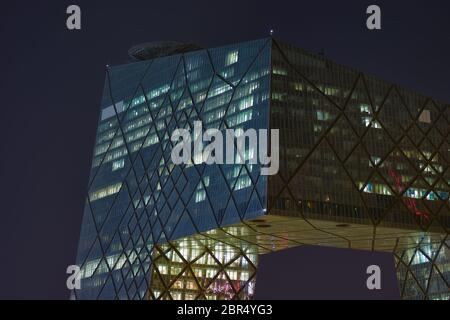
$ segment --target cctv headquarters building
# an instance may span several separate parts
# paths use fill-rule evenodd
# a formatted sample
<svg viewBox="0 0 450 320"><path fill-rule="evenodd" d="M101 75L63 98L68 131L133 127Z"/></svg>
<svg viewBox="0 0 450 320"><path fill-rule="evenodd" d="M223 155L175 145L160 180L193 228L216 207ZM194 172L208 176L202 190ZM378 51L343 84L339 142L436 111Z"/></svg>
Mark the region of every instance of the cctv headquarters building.
<svg viewBox="0 0 450 320"><path fill-rule="evenodd" d="M133 62L107 68L76 263L81 267L81 288L71 293L73 299L253 299L257 288L259 256L305 244L388 252L394 256L400 294L403 299L450 299L450 201L450 106L393 84L386 82L275 39L266 38L206 50L190 43L163 42L140 45L129 50ZM179 128L192 129L194 121L201 121L204 129L279 129L279 172L274 175L261 175L262 165L249 163L229 164L197 164L195 153L187 164L175 165L171 160L172 132ZM257 152L257 145L246 145L243 157L248 160Z"/></svg>

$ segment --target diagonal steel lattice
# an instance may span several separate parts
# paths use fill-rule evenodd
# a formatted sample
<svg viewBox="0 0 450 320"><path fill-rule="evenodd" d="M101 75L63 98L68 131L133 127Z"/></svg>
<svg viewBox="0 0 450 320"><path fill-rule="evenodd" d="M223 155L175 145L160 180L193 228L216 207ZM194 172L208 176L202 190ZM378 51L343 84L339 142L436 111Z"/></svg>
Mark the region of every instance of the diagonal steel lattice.
<svg viewBox="0 0 450 320"><path fill-rule="evenodd" d="M172 116L164 119L164 125L161 131L157 129L157 116L152 109L146 95L144 94L146 113L151 117L149 129L137 153L132 157L132 148L124 139L128 157L131 164L116 195L108 204L109 208L102 220L97 223L90 198L87 202L87 206L94 222L97 240L93 241L81 264L85 265L94 246L99 243L101 257L96 266L93 274L104 272L110 276L114 297L143 298L144 290L135 290L142 287L148 287L152 244L172 238L181 220L181 225L189 223L193 232L199 233L198 217L193 216L189 204L197 188L193 188L187 195L184 191L187 181L195 179L195 185L204 189L214 223L207 228L217 227L227 222L230 210L237 212L236 221L251 216L248 211L248 201L245 207L239 205L233 192L241 176L245 174L255 183L247 200L257 200L261 209L264 204L256 187L259 176L252 178L247 164L240 165L237 177L230 183L221 167L217 166L217 177L222 179L222 186L228 189L225 206L222 213L217 213L212 204L211 196L202 178L207 166L193 166L190 171L190 175L186 174L186 165L174 168L169 165L168 157L173 146L172 142L158 144L149 160L141 152L147 138L152 132L157 134L159 141L164 141L164 137L176 128L192 128L192 121L202 119L202 110L212 87L215 82L220 82L229 86L231 90L224 115L218 124L218 128L229 128L226 115L242 83L247 81L245 76L250 71L263 50L267 51L269 40L258 41L242 72L231 82L221 75L211 54L205 50L204 55L210 68L209 83L205 96L202 101L196 101L190 89L186 68L186 57L182 55L177 57L177 66L172 73L171 88L175 87L174 82L184 80L183 92L178 98L173 96L172 90L167 91L161 104L168 103ZM100 242L101 231L105 226L118 197L124 194L128 197L128 206L124 211L130 211L130 215L123 214L118 224L125 227L112 230L105 245ZM115 237L124 251L110 266L107 261L107 252L110 248ZM124 120L131 109L129 105L120 120L116 104L113 103L118 125L113 136L125 137ZM91 174L90 190L108 154L108 149L97 168ZM110 72L107 71L107 90L111 101L114 101ZM188 110L180 108L180 104L184 95L188 97L193 107ZM133 96L140 91L145 92L142 77ZM145 202L143 196L147 193L151 199L140 210L139 205ZM97 296L101 297L108 280L104 280ZM150 214L156 208L148 203L161 204L156 215ZM137 247L141 249L131 257L128 253ZM182 214L172 214L176 210L176 206L181 206ZM117 265L121 259L126 261L119 269ZM144 167L140 175L137 171L136 166ZM146 73L152 67L152 60L146 68ZM162 163L162 167L151 167L155 163ZM160 171L171 173L165 177ZM123 237L123 231L132 236ZM138 272L131 272L135 266ZM119 276L112 277L114 271ZM164 109L156 108L158 113ZM113 137L108 148L113 144ZM175 201L170 197L176 195ZM163 191L158 193L158 188ZM141 267L146 264L146 269ZM135 281L139 278L140 282Z"/></svg>

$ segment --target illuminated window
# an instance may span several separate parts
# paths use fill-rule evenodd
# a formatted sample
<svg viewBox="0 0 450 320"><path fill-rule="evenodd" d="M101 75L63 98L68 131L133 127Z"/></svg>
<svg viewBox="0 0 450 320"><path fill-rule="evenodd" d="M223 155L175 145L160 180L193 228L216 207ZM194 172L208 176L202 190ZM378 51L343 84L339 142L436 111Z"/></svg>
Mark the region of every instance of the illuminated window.
<svg viewBox="0 0 450 320"><path fill-rule="evenodd" d="M209 176L205 176L203 179L203 180L205 187L208 187L210 182L210 178Z"/></svg>
<svg viewBox="0 0 450 320"><path fill-rule="evenodd" d="M431 117L430 110L426 110L426 109L422 111L419 117L419 121L425 123L431 123Z"/></svg>
<svg viewBox="0 0 450 320"><path fill-rule="evenodd" d="M316 112L317 120L322 121L326 121L330 119L331 119L331 115L330 113L325 111L317 110Z"/></svg>
<svg viewBox="0 0 450 320"><path fill-rule="evenodd" d="M231 52L226 56L226 66L228 66L237 62L238 60L238 51L236 50Z"/></svg>
<svg viewBox="0 0 450 320"><path fill-rule="evenodd" d="M123 159L119 159L121 160L114 161L112 164L112 171L115 171L124 167L125 160Z"/></svg>
<svg viewBox="0 0 450 320"><path fill-rule="evenodd" d="M217 271L216 269L208 269L210 268L206 269L206 277L208 278L212 278L216 275Z"/></svg>
<svg viewBox="0 0 450 320"><path fill-rule="evenodd" d="M409 188L406 192L406 196L410 198L420 199L422 197L422 193L420 189L413 188Z"/></svg>
<svg viewBox="0 0 450 320"><path fill-rule="evenodd" d="M363 124L367 127L371 125L370 124L372 119L371 117L363 117L362 120Z"/></svg>
<svg viewBox="0 0 450 320"><path fill-rule="evenodd" d="M303 85L300 83L293 83L294 90L301 92L303 91Z"/></svg>
<svg viewBox="0 0 450 320"><path fill-rule="evenodd" d="M186 289L194 290L198 288L197 287L194 281L187 281L186 284Z"/></svg>
<svg viewBox="0 0 450 320"><path fill-rule="evenodd" d="M210 92L208 97L209 99L213 97L217 96L226 92L232 89L228 84L223 84L223 85L213 88Z"/></svg>
<svg viewBox="0 0 450 320"><path fill-rule="evenodd" d="M373 128L380 129L381 127L380 123L378 121L374 120L372 122L372 117L362 117L362 121L365 126L367 127L371 126Z"/></svg>
<svg viewBox="0 0 450 320"><path fill-rule="evenodd" d="M426 199L427 197L427 200L431 200L432 201L436 200L436 196L434 192L432 191L427 195Z"/></svg>
<svg viewBox="0 0 450 320"><path fill-rule="evenodd" d="M196 277L201 277L199 278L203 277L203 270L198 268L195 268L194 271L194 273Z"/></svg>
<svg viewBox="0 0 450 320"><path fill-rule="evenodd" d="M391 191L390 190L386 185L380 184L376 184L375 187L375 192L376 194L387 195L391 195Z"/></svg>
<svg viewBox="0 0 450 320"><path fill-rule="evenodd" d="M239 110L243 110L253 106L253 96L250 96L240 101L239 106Z"/></svg>
<svg viewBox="0 0 450 320"><path fill-rule="evenodd" d="M314 125L313 130L315 130L313 131L317 133L321 132L322 128L322 126L320 125Z"/></svg>
<svg viewBox="0 0 450 320"><path fill-rule="evenodd" d="M272 99L274 100L283 101L286 95L286 94L274 92L272 94Z"/></svg>
<svg viewBox="0 0 450 320"><path fill-rule="evenodd" d="M230 279L233 280L237 280L237 271L233 270L228 270L227 273Z"/></svg>
<svg viewBox="0 0 450 320"><path fill-rule="evenodd" d="M198 203L204 201L206 198L206 192L203 190L199 190L201 191L197 191L195 195L195 202Z"/></svg>
<svg viewBox="0 0 450 320"><path fill-rule="evenodd" d="M369 113L371 113L370 108L370 106L366 104L361 104L360 107L360 111L363 112L371 114Z"/></svg>
<svg viewBox="0 0 450 320"><path fill-rule="evenodd" d="M373 166L372 163L376 166L379 166L377 165L381 162L381 158L380 157L372 156L371 159L371 161L369 161L369 166L371 167Z"/></svg>
<svg viewBox="0 0 450 320"><path fill-rule="evenodd" d="M379 122L377 121L373 121L372 124L372 128L380 129L382 128Z"/></svg>
<svg viewBox="0 0 450 320"><path fill-rule="evenodd" d="M238 114L235 116L230 117L228 122L230 126L235 126L250 120L252 119L252 110L247 110L249 111L242 112Z"/></svg>
<svg viewBox="0 0 450 320"><path fill-rule="evenodd" d="M97 200L114 194L118 192L119 192L120 189L122 185L122 183L118 183L113 185L112 185L98 190L89 194L89 198L91 202Z"/></svg>
<svg viewBox="0 0 450 320"><path fill-rule="evenodd" d="M373 191L373 187L372 183L367 183L367 184L364 189L364 192L368 193L372 193Z"/></svg>
<svg viewBox="0 0 450 320"><path fill-rule="evenodd" d="M181 272L181 268L179 267L172 267L170 271L170 274L173 275L177 275Z"/></svg>
<svg viewBox="0 0 450 320"><path fill-rule="evenodd" d="M326 95L337 96L339 95L339 89L331 87L325 87L324 91Z"/></svg>
<svg viewBox="0 0 450 320"><path fill-rule="evenodd" d="M273 70L273 74L282 75L287 75L287 71L284 69L275 67Z"/></svg>
<svg viewBox="0 0 450 320"><path fill-rule="evenodd" d="M159 267L158 265L158 269L160 273L161 274L167 274L167 270L168 270L166 265L160 265Z"/></svg>
<svg viewBox="0 0 450 320"><path fill-rule="evenodd" d="M203 184L201 182L200 181L197 187L197 190L201 190L203 189L203 185L204 183L205 188L206 187L208 187L210 182L210 180L209 176L204 176L206 177L203 177Z"/></svg>
<svg viewBox="0 0 450 320"><path fill-rule="evenodd" d="M177 292L172 292L170 293L173 299L176 300L181 300L181 293Z"/></svg>
<svg viewBox="0 0 450 320"><path fill-rule="evenodd" d="M193 294L185 294L185 300L194 300L195 299L195 295Z"/></svg>
<svg viewBox="0 0 450 320"><path fill-rule="evenodd" d="M251 186L251 181L249 177L243 177L239 178L236 184L235 190L240 190Z"/></svg>
<svg viewBox="0 0 450 320"><path fill-rule="evenodd" d="M240 276L240 280L243 281L247 281L249 278L249 272L245 271L243 272L241 272Z"/></svg>

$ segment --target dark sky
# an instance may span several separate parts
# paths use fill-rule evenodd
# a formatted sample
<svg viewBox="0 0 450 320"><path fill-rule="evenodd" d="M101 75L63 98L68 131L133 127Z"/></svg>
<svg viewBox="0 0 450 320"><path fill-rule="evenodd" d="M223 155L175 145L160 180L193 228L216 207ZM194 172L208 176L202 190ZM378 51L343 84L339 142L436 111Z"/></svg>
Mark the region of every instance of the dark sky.
<svg viewBox="0 0 450 320"><path fill-rule="evenodd" d="M268 36L269 29L274 29L275 37L315 52L323 50L328 58L450 103L450 25L448 0L408 1L323 0L231 1L168 1L56 1L43 0L39 1L3 1L0 7L1 102L0 115L0 163L1 227L0 298L67 299L65 268L75 260L79 232L106 64L119 64L127 62L127 49L137 43L158 40L191 40L208 47ZM366 7L373 2L382 7L382 30L374 32L365 28ZM82 10L82 31L68 31L65 25L66 9L69 4L79 4Z"/></svg>

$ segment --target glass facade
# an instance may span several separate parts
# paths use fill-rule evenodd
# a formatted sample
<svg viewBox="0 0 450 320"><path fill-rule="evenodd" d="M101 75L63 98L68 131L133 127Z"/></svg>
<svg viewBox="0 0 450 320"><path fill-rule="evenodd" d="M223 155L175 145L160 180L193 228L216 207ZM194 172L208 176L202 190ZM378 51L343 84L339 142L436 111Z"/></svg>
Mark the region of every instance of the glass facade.
<svg viewBox="0 0 450 320"><path fill-rule="evenodd" d="M270 64L270 40L264 39L256 41L213 49L196 51L108 68L99 124L78 252L77 263L82 266L82 290L76 292L77 298L113 298L140 299L146 297L151 273L152 253L156 245L263 215L266 201L267 178L259 174L259 166L254 164L196 165L199 154L193 154L190 163L175 166L171 161L171 153L174 143L170 138L174 130L182 128L193 130L194 121L202 121L203 129L263 129L268 127ZM254 146L247 146L246 154L253 152Z"/></svg>
<svg viewBox="0 0 450 320"><path fill-rule="evenodd" d="M450 257L448 235L450 220L450 177L449 106L335 63L322 57L269 38L239 44L157 58L108 68L107 72L77 259L82 269L82 289L74 291L74 298L82 299L251 299L255 288L258 254L305 244L315 244L393 252L398 262L398 273L404 299L443 298L450 293ZM176 128L192 129L195 121L202 121L203 129L280 129L280 172L273 176L262 176L258 164L198 164L199 154L194 153L189 163L175 166L170 159L174 143L169 139ZM246 146L244 157L247 161L257 146Z"/></svg>

